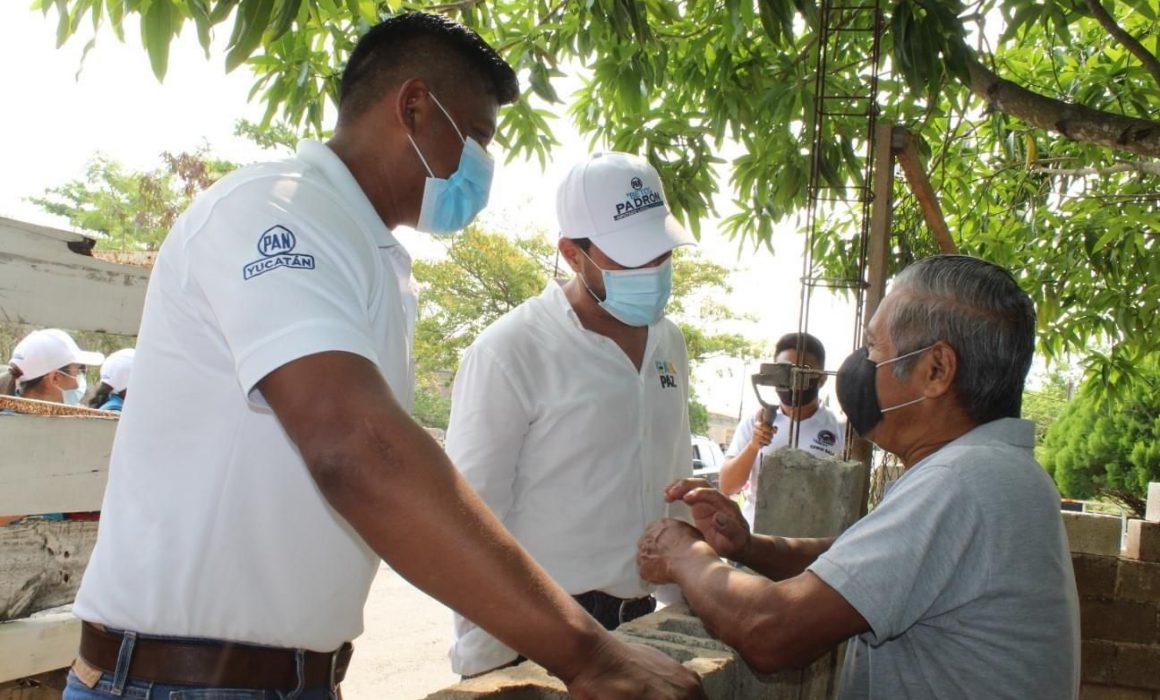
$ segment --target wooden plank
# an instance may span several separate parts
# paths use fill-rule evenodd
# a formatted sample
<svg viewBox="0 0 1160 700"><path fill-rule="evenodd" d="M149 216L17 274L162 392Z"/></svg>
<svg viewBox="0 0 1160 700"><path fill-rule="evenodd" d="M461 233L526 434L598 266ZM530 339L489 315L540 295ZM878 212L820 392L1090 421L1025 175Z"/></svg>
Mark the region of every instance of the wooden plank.
<svg viewBox="0 0 1160 700"><path fill-rule="evenodd" d="M28 518L0 527L0 621L19 619L49 609L72 603L96 541L98 525L97 521L65 520L51 520Z"/></svg>
<svg viewBox="0 0 1160 700"><path fill-rule="evenodd" d="M117 420L102 418L82 418L22 415L0 417L0 495L0 515L15 515L66 512L96 511L100 509Z"/></svg>
<svg viewBox="0 0 1160 700"><path fill-rule="evenodd" d="M75 657L79 645L80 622L70 611L9 622L0 623L0 682L15 680L69 666Z"/></svg>
<svg viewBox="0 0 1160 700"><path fill-rule="evenodd" d="M91 249L92 241L81 235L0 217L0 320L72 330L101 331L135 335L139 327L149 270L104 261L76 252Z"/></svg>
<svg viewBox="0 0 1160 700"><path fill-rule="evenodd" d="M925 220L943 254L957 254L958 250L944 218L936 195L921 162L915 141L918 137L902 127L895 131L894 150L897 161L911 189L920 205Z"/></svg>
<svg viewBox="0 0 1160 700"><path fill-rule="evenodd" d="M16 681L0 682L0 700L61 700L63 690L67 683L68 669L61 669L55 671L21 679Z"/></svg>

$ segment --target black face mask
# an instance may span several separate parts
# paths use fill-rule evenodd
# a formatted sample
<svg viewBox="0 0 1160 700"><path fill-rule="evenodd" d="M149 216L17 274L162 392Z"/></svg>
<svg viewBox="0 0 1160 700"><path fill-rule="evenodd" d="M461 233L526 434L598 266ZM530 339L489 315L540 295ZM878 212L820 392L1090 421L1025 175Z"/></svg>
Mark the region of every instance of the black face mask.
<svg viewBox="0 0 1160 700"><path fill-rule="evenodd" d="M932 345L877 363L870 361L868 348L864 347L855 351L846 359L838 370L836 392L839 403L851 424L860 435L864 436L882 421L884 413L898 409L925 400L924 396L883 409L878 402L876 382L876 371L878 367L884 366L931 349Z"/></svg>
<svg viewBox="0 0 1160 700"><path fill-rule="evenodd" d="M793 407L799 407L808 405L817 400L819 392L817 387L798 390L796 398L792 390L784 390L778 389L777 394L782 404Z"/></svg>
<svg viewBox="0 0 1160 700"><path fill-rule="evenodd" d="M863 347L850 354L840 367L837 373L836 393L840 406L857 433L864 436L880 422L883 416L877 397L876 382L877 364L868 359L868 348Z"/></svg>

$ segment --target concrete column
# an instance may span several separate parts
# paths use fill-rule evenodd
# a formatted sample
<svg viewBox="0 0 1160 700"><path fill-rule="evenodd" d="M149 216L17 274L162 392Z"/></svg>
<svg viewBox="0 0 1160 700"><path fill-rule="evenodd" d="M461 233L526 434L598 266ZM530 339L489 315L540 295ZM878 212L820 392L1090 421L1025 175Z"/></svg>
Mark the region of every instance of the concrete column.
<svg viewBox="0 0 1160 700"><path fill-rule="evenodd" d="M758 482L754 532L791 537L831 537L839 534L859 519L864 510L869 485L869 466L857 461L844 462L815 456L807 451L783 448L764 458ZM782 671L770 677L765 692L757 696L764 700L827 700L834 698L845 649L843 645L804 668Z"/></svg>

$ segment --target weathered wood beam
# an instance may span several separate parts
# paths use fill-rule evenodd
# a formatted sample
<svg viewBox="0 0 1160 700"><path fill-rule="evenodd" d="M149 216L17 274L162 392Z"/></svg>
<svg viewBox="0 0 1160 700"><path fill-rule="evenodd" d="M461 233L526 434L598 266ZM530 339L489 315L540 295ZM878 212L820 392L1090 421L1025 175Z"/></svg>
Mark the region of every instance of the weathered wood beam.
<svg viewBox="0 0 1160 700"><path fill-rule="evenodd" d="M18 515L63 512L95 511L100 509L117 421L103 418L69 418L25 415L0 418L0 503L0 515Z"/></svg>
<svg viewBox="0 0 1160 700"><path fill-rule="evenodd" d="M0 623L0 682L23 678L69 666L76 655L79 644L80 630L80 621L69 612L54 614L8 622Z"/></svg>
<svg viewBox="0 0 1160 700"><path fill-rule="evenodd" d="M894 127L892 134L892 147L894 154L910 188L919 204L925 220L943 254L958 254L958 249L948 228L936 195L921 162L913 134L903 127Z"/></svg>
<svg viewBox="0 0 1160 700"><path fill-rule="evenodd" d="M68 520L50 520L28 518L0 527L0 621L19 619L49 609L72 603L96 541L98 523L94 521Z"/></svg>
<svg viewBox="0 0 1160 700"><path fill-rule="evenodd" d="M106 262L85 254L92 246L92 240L76 234L0 217L0 320L73 330L99 331L135 335L139 327L149 273L146 269Z"/></svg>

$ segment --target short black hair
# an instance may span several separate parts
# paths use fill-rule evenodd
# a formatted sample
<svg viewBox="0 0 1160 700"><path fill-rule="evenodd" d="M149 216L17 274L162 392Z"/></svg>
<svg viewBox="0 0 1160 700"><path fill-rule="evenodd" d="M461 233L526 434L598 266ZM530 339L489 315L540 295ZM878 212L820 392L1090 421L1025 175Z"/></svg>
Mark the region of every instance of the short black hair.
<svg viewBox="0 0 1160 700"><path fill-rule="evenodd" d="M782 336L775 345L775 357L787 350L797 350L800 346L804 354L813 355L818 361L821 366L813 369L825 369L825 349L820 339L808 333L789 333Z"/></svg>
<svg viewBox="0 0 1160 700"><path fill-rule="evenodd" d="M590 250L591 244L591 239L586 237L582 238L575 238L571 239L575 245L577 245L580 249L586 253Z"/></svg>
<svg viewBox="0 0 1160 700"><path fill-rule="evenodd" d="M389 89L412 77L422 77L438 92L452 92L464 83L475 84L480 83L502 106L514 102L519 96L519 81L512 67L473 30L445 16L421 12L409 12L388 18L371 29L360 38L350 56L342 76L339 94L339 121L359 116Z"/></svg>

